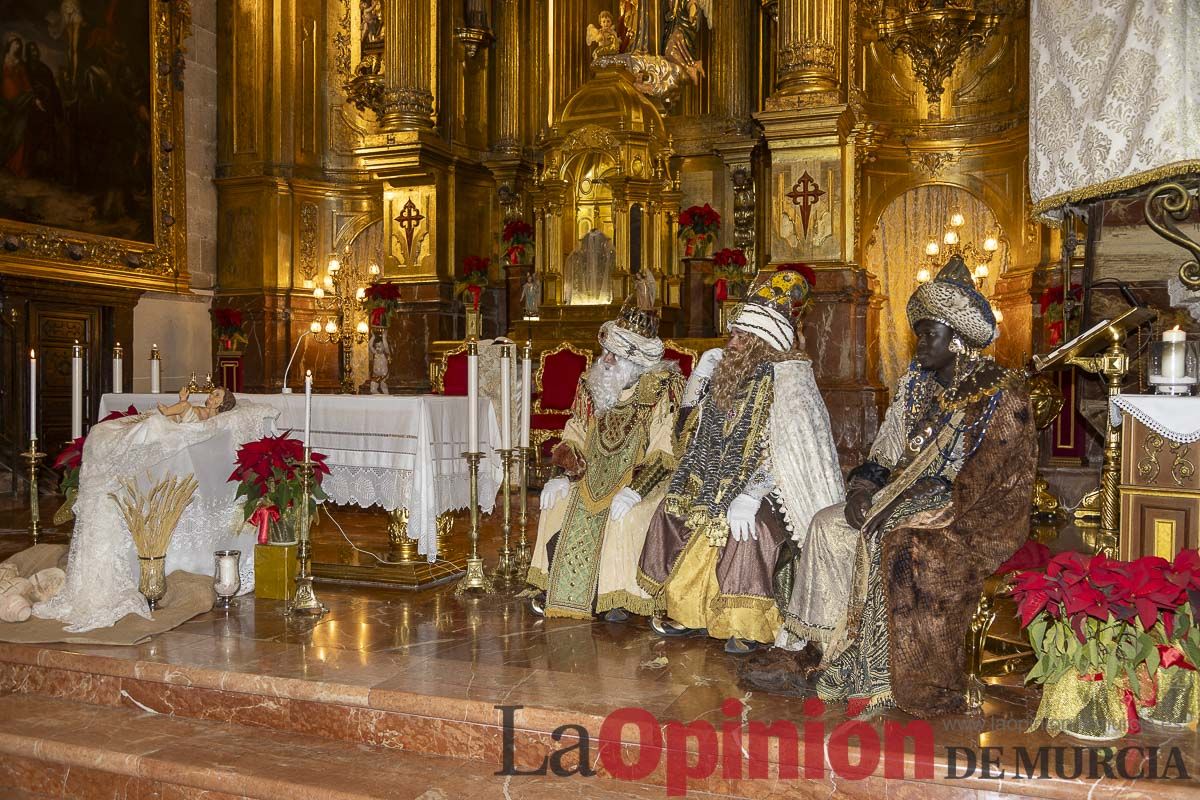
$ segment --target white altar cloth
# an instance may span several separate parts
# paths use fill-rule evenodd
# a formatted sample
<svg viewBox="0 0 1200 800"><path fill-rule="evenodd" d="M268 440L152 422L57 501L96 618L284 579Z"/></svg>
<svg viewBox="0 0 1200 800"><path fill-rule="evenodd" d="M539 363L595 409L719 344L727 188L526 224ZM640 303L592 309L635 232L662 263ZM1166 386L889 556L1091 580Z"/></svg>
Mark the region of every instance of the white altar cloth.
<svg viewBox="0 0 1200 800"><path fill-rule="evenodd" d="M1200 440L1200 397L1193 396L1142 395L1122 394L1114 398L1110 406L1111 423L1115 426L1122 425L1122 412L1127 413L1169 441L1187 444Z"/></svg>
<svg viewBox="0 0 1200 800"><path fill-rule="evenodd" d="M334 503L368 508L376 505L388 511L406 507L409 512L408 535L418 542L418 552L436 561L436 518L440 513L468 508L469 476L466 460L460 455L466 450L468 419L466 397L434 395L312 395L310 432L313 451L325 454L331 473L321 485ZM479 481L479 500L482 513L491 513L504 472L496 449L500 444L499 421L492 403L481 396L479 403L481 462ZM304 438L304 394L237 394L238 400L269 406L280 412L266 433L292 430L294 438ZM105 394L101 399L99 416L134 405L140 412L177 401L177 394L125 394ZM206 395L197 393L189 402L200 403Z"/></svg>

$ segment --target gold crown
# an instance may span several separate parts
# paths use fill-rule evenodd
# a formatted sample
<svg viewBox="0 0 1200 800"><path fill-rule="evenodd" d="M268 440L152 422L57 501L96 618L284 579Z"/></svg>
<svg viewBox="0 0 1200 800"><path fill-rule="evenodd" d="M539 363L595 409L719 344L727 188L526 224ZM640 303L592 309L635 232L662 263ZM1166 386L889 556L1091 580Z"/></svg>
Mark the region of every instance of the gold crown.
<svg viewBox="0 0 1200 800"><path fill-rule="evenodd" d="M632 296L626 298L621 308L616 325L646 338L656 338L660 319L659 314L654 310L641 309Z"/></svg>

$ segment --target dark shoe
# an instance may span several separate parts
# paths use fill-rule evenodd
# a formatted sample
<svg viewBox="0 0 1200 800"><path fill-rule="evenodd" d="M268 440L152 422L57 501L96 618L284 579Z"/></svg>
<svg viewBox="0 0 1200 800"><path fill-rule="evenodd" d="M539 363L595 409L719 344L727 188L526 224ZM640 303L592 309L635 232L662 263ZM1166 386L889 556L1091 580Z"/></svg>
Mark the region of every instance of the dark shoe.
<svg viewBox="0 0 1200 800"><path fill-rule="evenodd" d="M607 611L603 618L605 622L612 623L620 623L625 622L629 619L629 615L624 609L618 608Z"/></svg>
<svg viewBox="0 0 1200 800"><path fill-rule="evenodd" d="M724 648L726 653L733 655L747 655L757 650L760 644L755 641L741 639L731 636L727 641Z"/></svg>
<svg viewBox="0 0 1200 800"><path fill-rule="evenodd" d="M545 593L540 593L530 599L530 605L532 613L539 617L545 617L545 607L546 597Z"/></svg>
<svg viewBox="0 0 1200 800"><path fill-rule="evenodd" d="M651 617L650 626L652 630L661 636L672 638L678 638L701 635L706 635L706 630L689 628L683 626L673 621L659 617Z"/></svg>

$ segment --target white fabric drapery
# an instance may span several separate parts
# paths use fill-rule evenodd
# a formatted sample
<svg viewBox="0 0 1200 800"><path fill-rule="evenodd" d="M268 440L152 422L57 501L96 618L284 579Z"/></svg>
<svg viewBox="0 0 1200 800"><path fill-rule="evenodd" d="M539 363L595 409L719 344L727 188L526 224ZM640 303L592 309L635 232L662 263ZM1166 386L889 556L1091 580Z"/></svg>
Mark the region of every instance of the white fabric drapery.
<svg viewBox="0 0 1200 800"><path fill-rule="evenodd" d="M1062 205L1138 188L1200 167L1200 155L1195 146L1200 137L1200 51L1195 42L1200 25L1200 4L1193 0L1033 0L1030 12L1030 44L1029 181L1035 213L1055 220Z"/></svg>

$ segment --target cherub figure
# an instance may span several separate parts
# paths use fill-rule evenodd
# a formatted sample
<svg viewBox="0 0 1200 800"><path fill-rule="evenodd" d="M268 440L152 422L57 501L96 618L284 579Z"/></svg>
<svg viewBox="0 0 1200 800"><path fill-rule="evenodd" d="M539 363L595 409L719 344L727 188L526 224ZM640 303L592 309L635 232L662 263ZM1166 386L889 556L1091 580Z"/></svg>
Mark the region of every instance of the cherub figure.
<svg viewBox="0 0 1200 800"><path fill-rule="evenodd" d="M389 361L391 354L390 346L386 334L386 329L377 329L369 346L370 360L370 370L369 391L373 394L389 394L387 380L390 373Z"/></svg>
<svg viewBox="0 0 1200 800"><path fill-rule="evenodd" d="M608 11L602 11L599 16L600 27L590 24L587 28L587 45L596 45L592 58L619 53L621 44L618 34L615 28L612 14Z"/></svg>
<svg viewBox="0 0 1200 800"><path fill-rule="evenodd" d="M175 422L198 422L205 421L220 413L234 408L236 404L236 399L233 393L222 387L217 387L210 392L203 406L195 406L187 402L190 395L190 390L186 387L179 391L179 402L168 406L158 403L158 412Z"/></svg>

